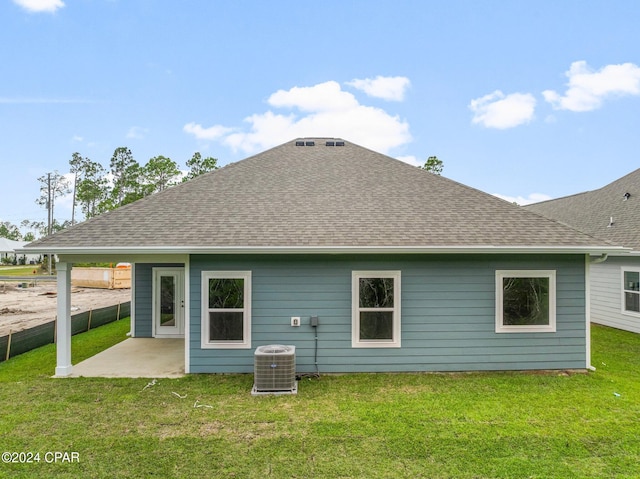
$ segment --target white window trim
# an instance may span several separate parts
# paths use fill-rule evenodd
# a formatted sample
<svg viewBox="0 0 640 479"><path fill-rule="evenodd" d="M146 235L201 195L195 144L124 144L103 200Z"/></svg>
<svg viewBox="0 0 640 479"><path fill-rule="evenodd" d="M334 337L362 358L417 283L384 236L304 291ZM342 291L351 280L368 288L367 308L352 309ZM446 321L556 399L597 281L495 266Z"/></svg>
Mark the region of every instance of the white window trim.
<svg viewBox="0 0 640 479"><path fill-rule="evenodd" d="M556 270L496 270L495 279L496 300L495 307L496 312L495 325L495 333L501 333L528 332L556 332ZM503 325L503 278L511 278L509 277L528 278L549 278L549 325Z"/></svg>
<svg viewBox="0 0 640 479"><path fill-rule="evenodd" d="M620 281L621 289L621 312L623 315L635 317L640 317L640 313L638 312L630 311L625 309L625 295L624 272L636 272L640 273L640 268L634 267L621 266L621 277Z"/></svg>
<svg viewBox="0 0 640 479"><path fill-rule="evenodd" d="M401 347L401 271L352 271L352 347L357 348L397 348ZM360 320L359 293L359 282L360 278L392 278L394 281L394 308L375 308L382 310L393 311L393 338L390 340L360 340L359 335Z"/></svg>
<svg viewBox="0 0 640 479"><path fill-rule="evenodd" d="M201 277L201 349L251 349L251 343L251 271L202 271ZM244 308L235 310L244 312L243 321L243 341L207 341L209 326L209 312L211 311L208 307L208 283L209 279L244 279Z"/></svg>

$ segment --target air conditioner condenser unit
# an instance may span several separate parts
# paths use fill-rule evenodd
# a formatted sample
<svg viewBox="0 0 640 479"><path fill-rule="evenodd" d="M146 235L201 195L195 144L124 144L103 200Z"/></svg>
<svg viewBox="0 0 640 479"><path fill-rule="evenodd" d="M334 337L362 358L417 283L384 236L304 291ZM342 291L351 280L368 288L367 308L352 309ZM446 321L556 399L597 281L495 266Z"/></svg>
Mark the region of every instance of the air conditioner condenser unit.
<svg viewBox="0 0 640 479"><path fill-rule="evenodd" d="M293 394L297 393L295 350L295 346L274 344L274 345L259 346L256 350L254 356L254 386L251 394Z"/></svg>

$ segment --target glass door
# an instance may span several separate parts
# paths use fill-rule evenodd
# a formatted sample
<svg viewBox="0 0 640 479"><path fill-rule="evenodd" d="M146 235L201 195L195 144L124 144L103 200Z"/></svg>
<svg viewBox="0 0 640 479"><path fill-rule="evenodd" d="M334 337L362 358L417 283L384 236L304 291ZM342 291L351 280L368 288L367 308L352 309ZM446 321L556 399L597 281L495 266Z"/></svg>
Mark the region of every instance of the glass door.
<svg viewBox="0 0 640 479"><path fill-rule="evenodd" d="M153 306L154 337L180 337L184 335L184 268L154 268Z"/></svg>

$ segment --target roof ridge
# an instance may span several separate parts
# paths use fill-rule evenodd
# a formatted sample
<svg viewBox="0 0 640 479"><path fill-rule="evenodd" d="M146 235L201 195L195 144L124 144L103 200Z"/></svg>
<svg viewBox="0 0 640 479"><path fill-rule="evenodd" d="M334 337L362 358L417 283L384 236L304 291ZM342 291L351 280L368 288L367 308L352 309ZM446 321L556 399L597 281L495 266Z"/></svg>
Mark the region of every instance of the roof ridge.
<svg viewBox="0 0 640 479"><path fill-rule="evenodd" d="M596 194L600 192L604 192L608 191L629 178L634 176L634 175L638 174L638 182L640 187L640 168L639 168L605 185L598 188L592 190L588 190L542 201L541 201L527 205L524 205L525 208L530 206L539 205L543 205L555 202L571 199L581 195L592 195Z"/></svg>

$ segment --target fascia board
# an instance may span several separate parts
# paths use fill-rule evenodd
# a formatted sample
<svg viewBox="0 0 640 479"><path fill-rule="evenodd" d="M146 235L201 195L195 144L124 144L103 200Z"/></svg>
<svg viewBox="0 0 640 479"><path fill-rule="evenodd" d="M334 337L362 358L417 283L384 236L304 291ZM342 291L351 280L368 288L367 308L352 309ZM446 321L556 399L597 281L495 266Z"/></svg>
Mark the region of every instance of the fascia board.
<svg viewBox="0 0 640 479"><path fill-rule="evenodd" d="M624 255L633 254L631 249L617 246L564 246L556 247L534 246L492 246L379 246L303 246L299 247L255 246L220 247L194 247L190 246L160 247L73 247L27 248L20 251L28 253L66 255L114 256L161 255L214 254L390 254L559 254Z"/></svg>

